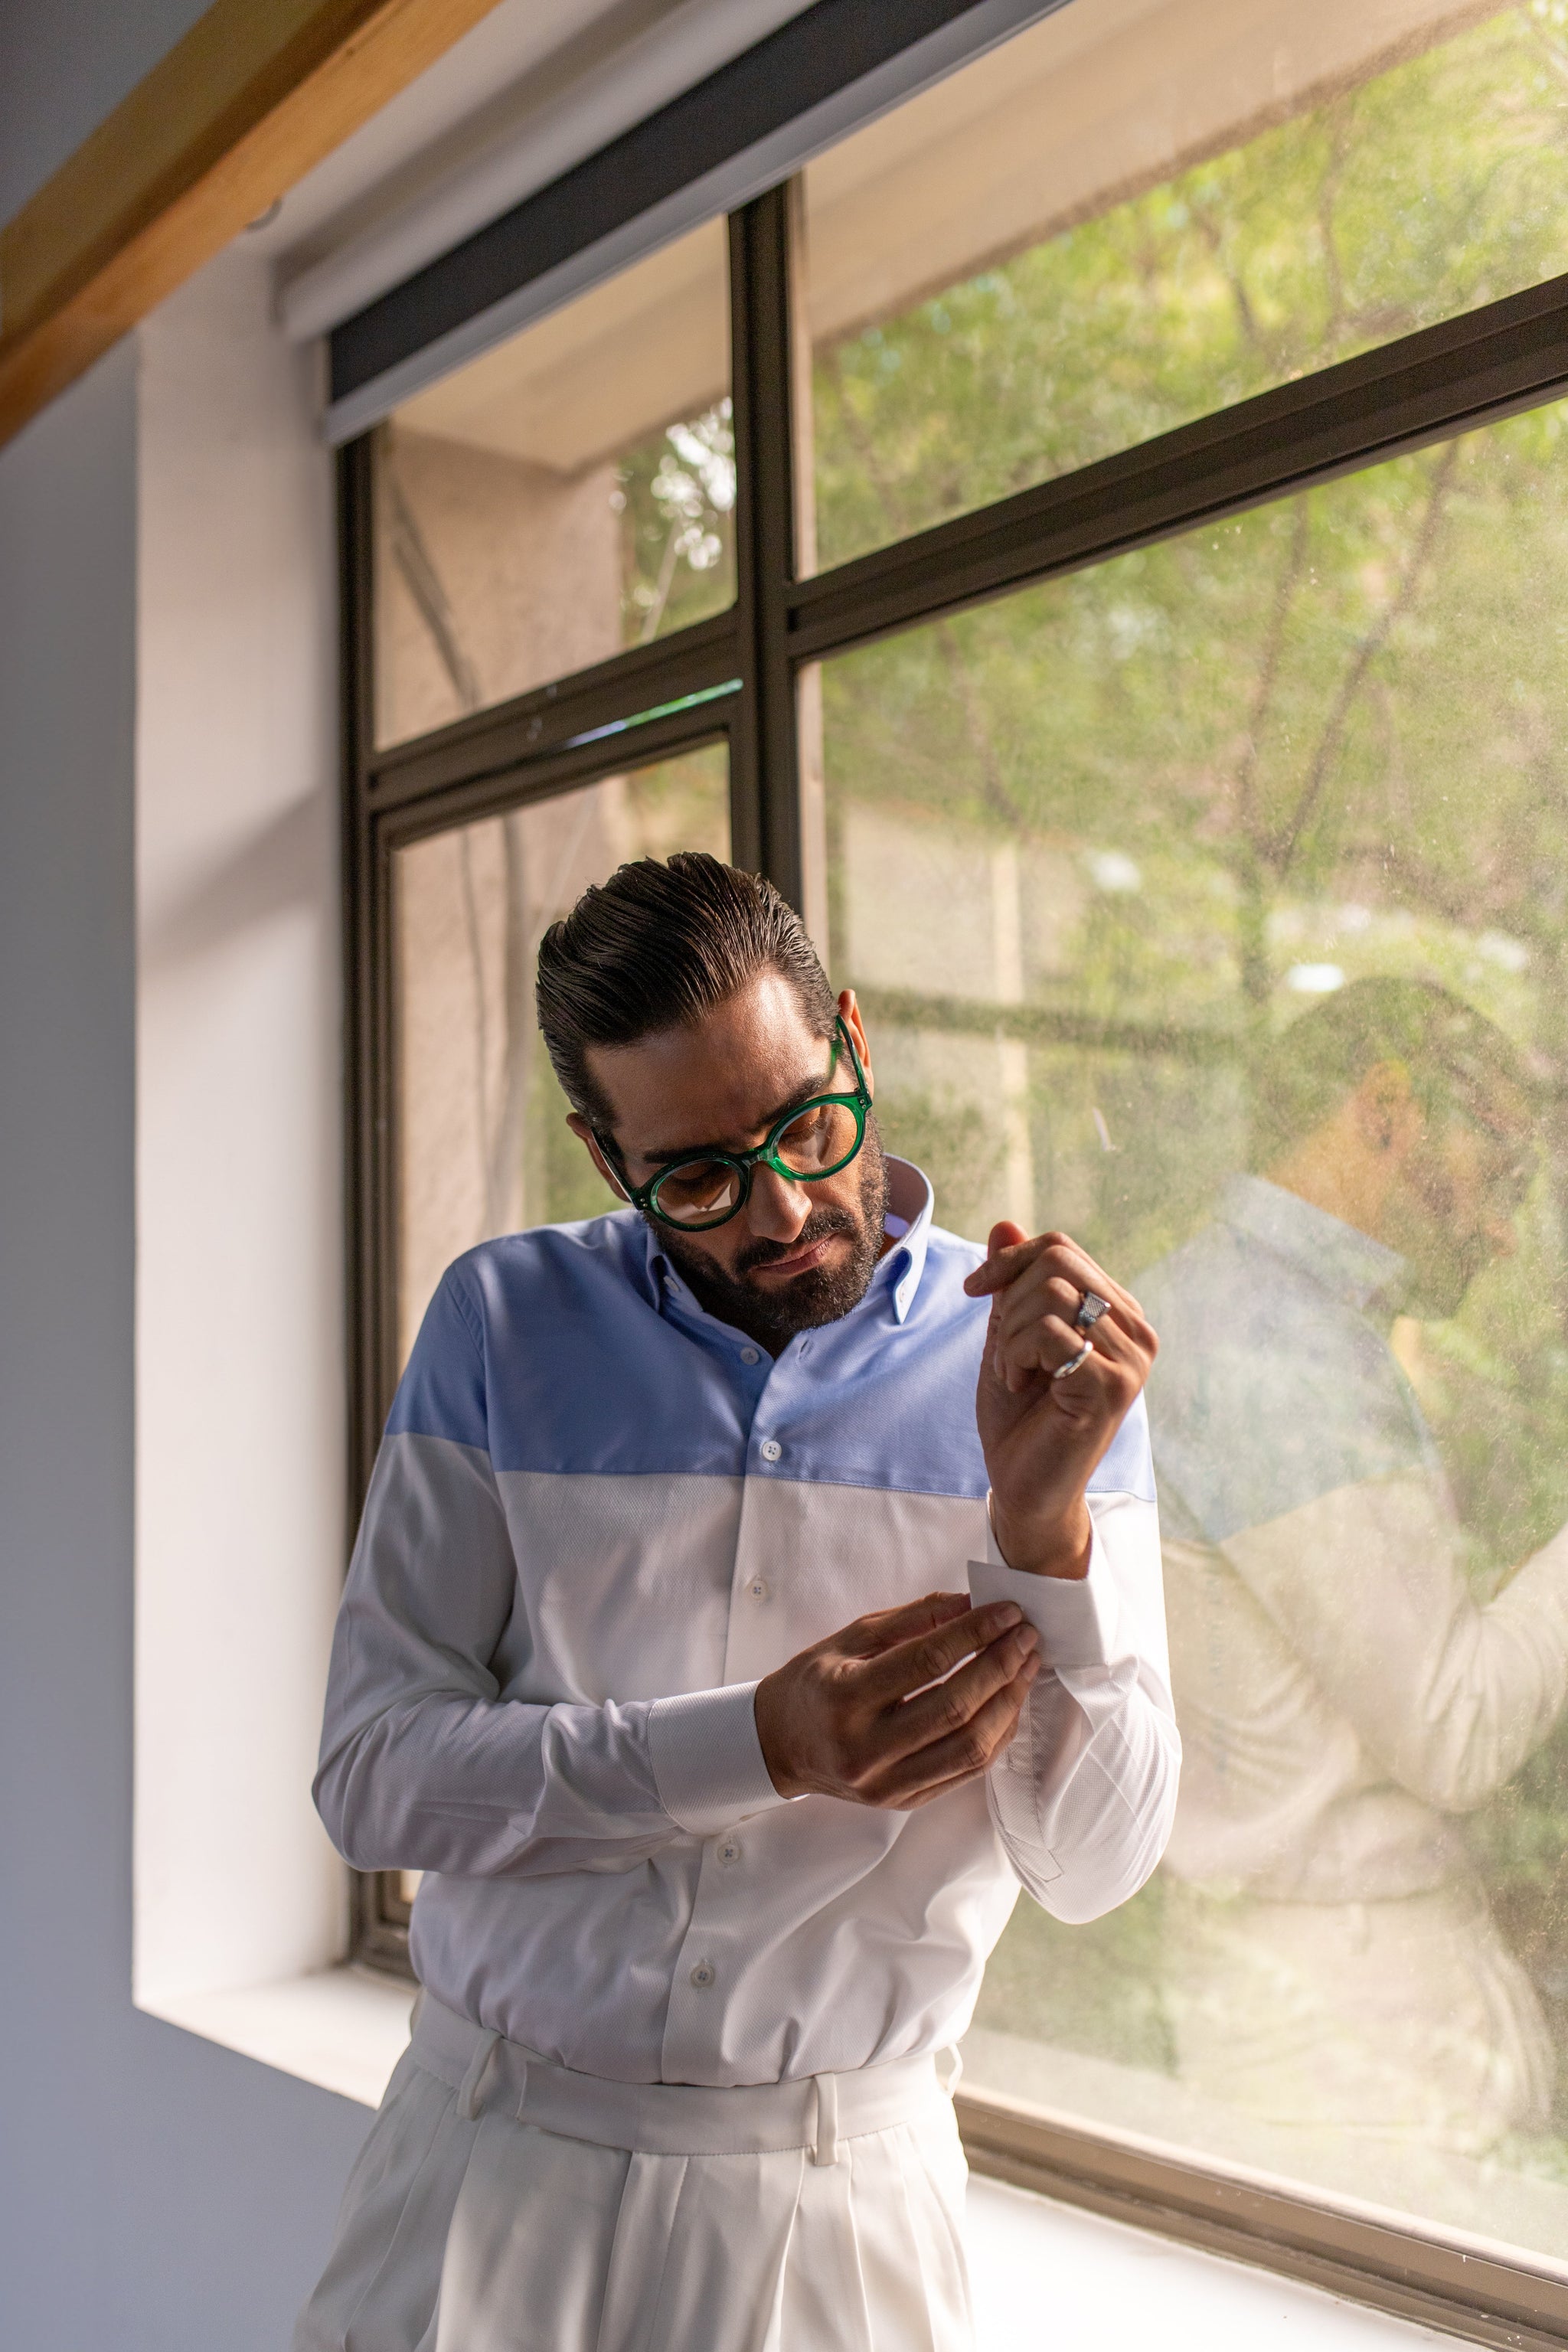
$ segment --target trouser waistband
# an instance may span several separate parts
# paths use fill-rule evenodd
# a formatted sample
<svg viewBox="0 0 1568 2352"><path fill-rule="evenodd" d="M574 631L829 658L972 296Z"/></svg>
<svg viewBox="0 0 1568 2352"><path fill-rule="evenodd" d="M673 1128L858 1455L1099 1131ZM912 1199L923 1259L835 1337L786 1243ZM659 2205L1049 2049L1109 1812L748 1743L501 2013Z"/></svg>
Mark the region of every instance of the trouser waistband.
<svg viewBox="0 0 1568 2352"><path fill-rule="evenodd" d="M620 2083L559 2066L448 2010L423 1991L415 2012L412 2048L416 2063L458 2091L459 2112L472 2121L483 2108L497 2107L555 2135L640 2154L715 2156L808 2150L817 2165L837 2162L839 2142L918 2120L945 2097L933 2056L910 2057L849 2072L758 2085L730 2087Z"/></svg>

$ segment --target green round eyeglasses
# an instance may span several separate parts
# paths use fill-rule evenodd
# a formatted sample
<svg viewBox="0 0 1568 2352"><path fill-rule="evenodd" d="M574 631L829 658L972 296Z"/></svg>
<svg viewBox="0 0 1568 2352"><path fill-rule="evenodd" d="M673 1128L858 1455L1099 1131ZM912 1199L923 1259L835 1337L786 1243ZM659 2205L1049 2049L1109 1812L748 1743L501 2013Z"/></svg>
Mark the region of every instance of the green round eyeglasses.
<svg viewBox="0 0 1568 2352"><path fill-rule="evenodd" d="M730 1221L745 1207L759 1164L793 1182L814 1182L835 1174L851 1162L861 1150L872 1099L851 1034L839 1016L829 1076L847 1047L856 1076L852 1093L823 1092L784 1114L762 1143L741 1153L709 1148L671 1160L643 1186L632 1185L614 1139L602 1132L595 1136L630 1204L658 1221L683 1232L710 1231Z"/></svg>

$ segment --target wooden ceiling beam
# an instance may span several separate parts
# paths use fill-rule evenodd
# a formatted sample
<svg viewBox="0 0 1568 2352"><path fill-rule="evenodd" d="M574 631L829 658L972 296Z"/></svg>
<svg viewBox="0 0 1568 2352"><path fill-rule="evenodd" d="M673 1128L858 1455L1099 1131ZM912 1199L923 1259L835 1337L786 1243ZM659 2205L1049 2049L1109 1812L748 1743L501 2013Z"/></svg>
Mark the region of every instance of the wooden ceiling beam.
<svg viewBox="0 0 1568 2352"><path fill-rule="evenodd" d="M0 444L91 365L106 350L490 12L496 0L218 0L0 232Z"/></svg>

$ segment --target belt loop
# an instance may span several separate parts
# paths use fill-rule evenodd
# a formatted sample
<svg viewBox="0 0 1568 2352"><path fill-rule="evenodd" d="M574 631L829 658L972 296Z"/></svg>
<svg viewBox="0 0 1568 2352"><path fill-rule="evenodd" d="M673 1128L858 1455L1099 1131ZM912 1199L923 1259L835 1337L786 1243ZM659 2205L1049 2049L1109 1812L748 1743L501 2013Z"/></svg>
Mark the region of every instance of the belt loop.
<svg viewBox="0 0 1568 2352"><path fill-rule="evenodd" d="M939 2070L938 2078L943 2091L950 2099L955 2095L964 2072L964 2063L962 2052L956 2044L950 2044L946 2050L938 2055L951 2058L952 2064L951 2071L944 2079Z"/></svg>
<svg viewBox="0 0 1568 2352"><path fill-rule="evenodd" d="M529 2065L525 2059L520 2067L521 2082L514 2118L520 2123L524 2122L529 2084Z"/></svg>
<svg viewBox="0 0 1568 2352"><path fill-rule="evenodd" d="M498 2030L487 2029L481 2034L458 2093L457 2111L463 2120L471 2122L478 2119L482 2089L495 2052L501 2037Z"/></svg>
<svg viewBox="0 0 1568 2352"><path fill-rule="evenodd" d="M811 2157L815 2165L831 2167L838 2162L837 2116L837 2087L836 2075L820 2074L814 2080L816 2097L815 2136Z"/></svg>

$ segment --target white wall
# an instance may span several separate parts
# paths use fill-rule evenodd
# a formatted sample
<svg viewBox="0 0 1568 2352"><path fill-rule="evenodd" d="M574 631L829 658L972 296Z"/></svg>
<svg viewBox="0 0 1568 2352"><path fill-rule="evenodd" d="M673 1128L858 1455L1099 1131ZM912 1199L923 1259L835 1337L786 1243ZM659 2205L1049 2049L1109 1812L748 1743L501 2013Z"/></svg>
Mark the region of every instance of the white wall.
<svg viewBox="0 0 1568 2352"><path fill-rule="evenodd" d="M6 2029L0 2155L0 2341L40 2352L276 2352L326 2242L339 2190L366 2121L363 2109L135 2011L132 2004L134 901L132 848L136 586L136 353L124 345L0 455L0 2009ZM243 1674L244 1661L218 1657L213 1670Z"/></svg>
<svg viewBox="0 0 1568 2352"><path fill-rule="evenodd" d="M158 2009L187 1993L289 1977L341 1958L346 1937L345 1878L310 1802L323 1673L343 1560L342 1118L337 830L339 751L332 470L315 430L315 354L292 352L270 327L268 270L241 244L161 309L140 337L138 709L136 1985L139 2000Z"/></svg>

